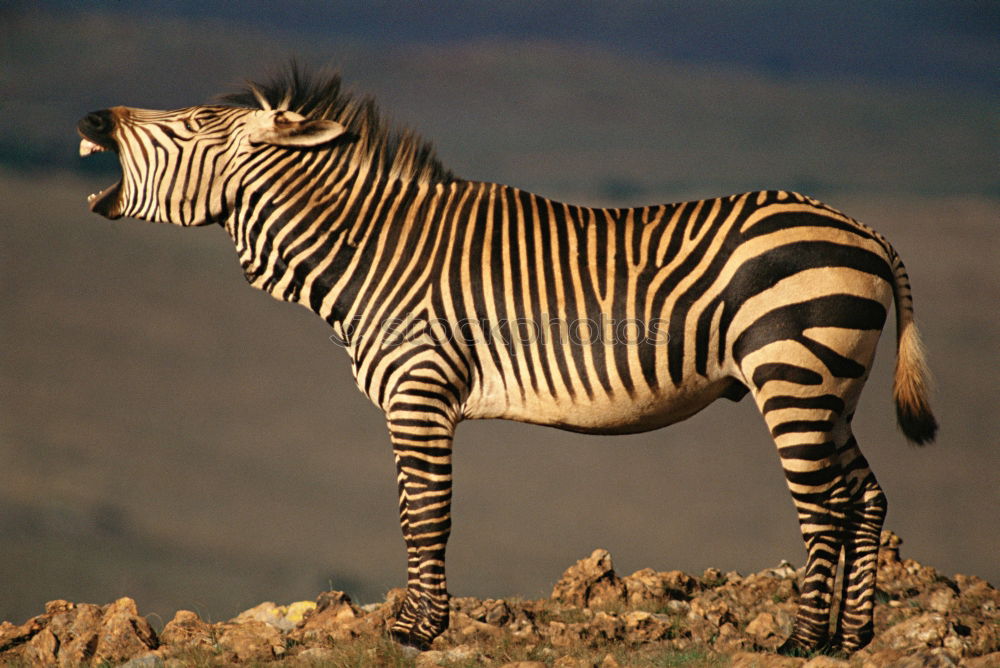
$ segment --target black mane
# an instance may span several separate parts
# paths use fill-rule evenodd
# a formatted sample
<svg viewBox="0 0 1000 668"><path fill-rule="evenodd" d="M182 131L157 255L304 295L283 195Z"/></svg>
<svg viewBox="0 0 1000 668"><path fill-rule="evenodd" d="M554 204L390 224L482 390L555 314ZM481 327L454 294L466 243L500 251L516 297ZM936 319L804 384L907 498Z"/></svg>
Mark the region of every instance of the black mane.
<svg viewBox="0 0 1000 668"><path fill-rule="evenodd" d="M289 109L310 118L319 118L337 121L346 127L348 132L361 142L362 153L367 159L383 168L385 172L398 178L435 183L453 181L454 175L437 160L433 146L408 129L397 130L390 128L382 118L374 99L370 95L359 98L344 90L339 73L312 73L304 70L294 62L266 83L248 82L243 90L220 96L222 103L261 109L260 96L273 108Z"/></svg>

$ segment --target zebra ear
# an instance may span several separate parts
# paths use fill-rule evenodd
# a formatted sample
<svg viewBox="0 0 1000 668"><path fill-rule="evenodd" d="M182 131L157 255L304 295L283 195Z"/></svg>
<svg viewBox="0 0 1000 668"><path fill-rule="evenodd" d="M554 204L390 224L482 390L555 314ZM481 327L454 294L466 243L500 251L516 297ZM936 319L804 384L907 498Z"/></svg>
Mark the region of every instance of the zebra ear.
<svg viewBox="0 0 1000 668"><path fill-rule="evenodd" d="M249 130L250 143L290 147L314 147L331 141L346 132L346 128L338 122L329 120L310 120L294 112L285 110L262 111Z"/></svg>

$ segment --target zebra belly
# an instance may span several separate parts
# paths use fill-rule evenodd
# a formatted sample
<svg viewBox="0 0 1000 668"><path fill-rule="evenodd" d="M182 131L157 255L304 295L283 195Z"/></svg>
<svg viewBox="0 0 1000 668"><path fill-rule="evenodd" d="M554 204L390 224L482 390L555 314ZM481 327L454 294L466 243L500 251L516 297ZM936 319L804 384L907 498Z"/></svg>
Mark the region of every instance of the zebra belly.
<svg viewBox="0 0 1000 668"><path fill-rule="evenodd" d="M479 395L473 394L466 406L465 417L473 419L482 418L498 418L548 426L581 433L596 434L625 434L651 431L683 420L695 414L726 393L732 384L729 378L687 384L685 387L638 390L632 395L625 393L577 397L573 399L534 395L516 397Z"/></svg>

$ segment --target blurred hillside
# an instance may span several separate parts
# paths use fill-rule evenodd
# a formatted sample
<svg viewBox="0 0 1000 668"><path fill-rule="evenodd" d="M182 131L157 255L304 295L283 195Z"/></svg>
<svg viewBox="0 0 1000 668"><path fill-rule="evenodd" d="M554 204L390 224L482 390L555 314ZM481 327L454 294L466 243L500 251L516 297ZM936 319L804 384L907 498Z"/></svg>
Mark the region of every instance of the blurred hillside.
<svg viewBox="0 0 1000 668"><path fill-rule="evenodd" d="M955 81L850 76L817 66L822 76L704 60L693 62L636 57L631 49L537 38L493 37L472 41L368 43L355 33L340 39L236 24L220 18L157 17L153 23L107 13L25 11L10 12L4 24L4 106L11 122L0 127L0 163L17 168L95 169L69 149L66 132L84 111L117 104L165 109L205 102L250 78L262 78L296 54L304 62L342 69L350 89L376 95L389 116L433 139L444 162L462 177L521 184L549 194L578 193L590 199L644 201L655 193L732 191L773 186L811 191L872 190L931 194L998 193L995 158L1000 152L996 123L997 88L981 89L989 77L975 74L1000 58L999 39L970 38L966 50L942 50L937 39L920 46L940 55L933 72L959 61ZM885 37L897 52L908 41Z"/></svg>
<svg viewBox="0 0 1000 668"><path fill-rule="evenodd" d="M557 198L593 204L636 204L772 187L804 189L888 235L906 261L938 389L935 407L943 427L939 444L915 451L896 432L888 393L894 345L886 339L856 421L861 443L890 498L889 526L907 537L910 554L950 572L974 573L998 583L998 467L995 362L1000 329L995 313L1000 209L996 91L980 82L997 52L995 35L943 30L932 40L924 23L884 37L888 54L910 51L934 76L816 65L794 61L722 60L637 48L551 31L482 31L467 39L367 38L360 28L338 33L290 21L266 25L267 13L239 20L218 9L170 13L142 3L132 13L69 9L67 2L13 6L0 15L0 212L0 258L4 295L0 308L0 570L13 574L0 597L0 619L19 620L51 598L104 601L128 594L146 611L167 615L182 607L221 619L262 600L313 598L319 589L345 589L362 601L373 600L405 579L391 456L381 416L354 388L346 359L317 318L248 289L224 233L102 220L86 212L85 195L109 184L115 167L77 159L76 120L85 112L115 104L164 108L200 103L297 55L305 62L340 67L350 88L376 95L388 116L432 138L444 163L463 177L512 183ZM747 573L803 553L793 511L768 434L752 405L724 403L667 430L627 437L593 438L497 421L462 424L456 443L455 529L449 551L450 589L461 596L539 595L575 557L599 543L614 551L622 567L700 570L707 563ZM687 32L710 22L694 12ZM797 27L788 43L808 40Z"/></svg>

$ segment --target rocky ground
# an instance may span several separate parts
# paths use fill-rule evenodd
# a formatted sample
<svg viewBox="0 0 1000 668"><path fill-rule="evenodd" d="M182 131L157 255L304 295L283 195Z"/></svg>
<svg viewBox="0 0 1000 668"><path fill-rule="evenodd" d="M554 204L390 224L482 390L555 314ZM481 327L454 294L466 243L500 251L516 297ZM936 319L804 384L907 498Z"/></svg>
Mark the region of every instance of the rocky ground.
<svg viewBox="0 0 1000 668"><path fill-rule="evenodd" d="M315 601L282 606L265 602L229 621L212 623L182 609L157 633L127 597L103 606L58 600L46 603L45 612L19 625L0 622L0 664L33 666L122 665L137 667L277 663L298 666L518 666L522 668L711 665L827 668L837 666L1000 666L1000 592L976 576L945 577L933 568L899 556L900 538L886 531L880 556L874 642L853 656L784 657L771 652L790 634L801 572L787 564L745 576L708 569L701 576L644 569L622 578L614 572L610 553L601 549L567 569L546 600L454 598L450 627L427 652L418 653L392 644L384 634L402 600L403 590L390 591L384 602L358 607L343 592L325 592Z"/></svg>

